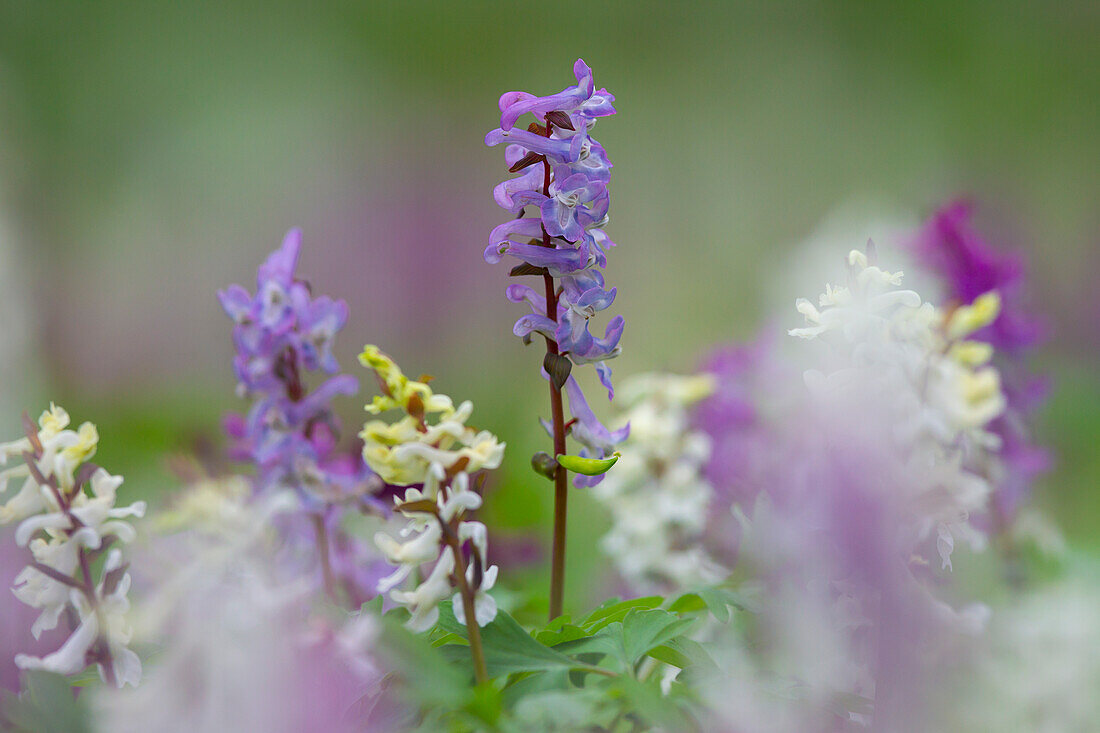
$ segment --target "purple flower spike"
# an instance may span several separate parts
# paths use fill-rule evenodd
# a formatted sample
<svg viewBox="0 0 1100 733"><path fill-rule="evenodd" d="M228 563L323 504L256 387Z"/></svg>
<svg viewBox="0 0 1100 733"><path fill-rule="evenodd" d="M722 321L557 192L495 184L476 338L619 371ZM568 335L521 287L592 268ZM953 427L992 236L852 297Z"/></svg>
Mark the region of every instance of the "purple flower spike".
<svg viewBox="0 0 1100 733"><path fill-rule="evenodd" d="M517 243L507 239L499 245L490 245L484 252L484 259L491 264L499 262L504 254L518 258L535 267L546 267L552 276L560 277L592 265L595 259L588 251L586 247L575 249L566 248L560 249L552 249L534 245Z"/></svg>
<svg viewBox="0 0 1100 733"><path fill-rule="evenodd" d="M568 353L572 361L582 364L600 362L618 355L621 350L618 345L624 326L624 319L620 316L616 316L608 323L604 338L595 338L588 330L588 319L571 307L556 328L556 338L564 353Z"/></svg>
<svg viewBox="0 0 1100 733"><path fill-rule="evenodd" d="M508 255L524 262L530 273L560 280L554 289L559 295L549 307L541 291L525 286L509 286L507 293L510 300L529 303L533 314L520 318L512 330L527 343L536 332L553 341L574 364L596 363L598 375L611 396L610 370L602 362L617 355L624 322L620 316L611 320L602 339L591 335L588 321L614 301L615 289L606 290L600 268L607 266L606 250L615 244L604 233L609 206L608 185L611 167L603 147L588 134L596 118L614 114L613 96L604 89L595 90L591 69L579 58L573 68L578 83L554 95L541 97L525 92L508 92L500 97L501 127L486 134L486 145L509 144L504 157L511 168L524 161L528 164L494 189L494 198L501 207L519 216L492 229L483 259L494 265ZM515 127L520 117L530 112L542 126L528 130Z"/></svg>
<svg viewBox="0 0 1100 733"><path fill-rule="evenodd" d="M279 249L271 254L258 270L257 279L257 291L262 290L264 283L271 281L277 282L285 288L289 287L294 279L294 272L296 268L300 252L302 237L301 229L293 228L287 232Z"/></svg>
<svg viewBox="0 0 1100 733"><path fill-rule="evenodd" d="M576 421L571 429L574 437L592 451L599 452L601 457L612 452L616 446L628 437L630 428L628 424L614 431L609 430L598 419L589 406L579 385L574 378L570 377L565 386L569 401L571 413Z"/></svg>
<svg viewBox="0 0 1100 733"><path fill-rule="evenodd" d="M604 148L586 134L577 151L575 160L565 162L557 167L561 170L555 171L556 177L563 180L573 173L579 173L585 175L588 179L606 182L610 180L610 172L612 165L608 159Z"/></svg>
<svg viewBox="0 0 1100 733"><path fill-rule="evenodd" d="M629 423L614 431L607 428L593 413L579 385L572 376L565 381L565 391L568 397L570 412L573 418L569 434L583 446L580 452L583 457L603 458L611 454L617 445L628 439L630 428ZM605 474L587 476L578 474L574 476L574 485L580 488L587 488L600 484ZM552 426L546 421L541 422L547 433L552 435Z"/></svg>
<svg viewBox="0 0 1100 733"><path fill-rule="evenodd" d="M530 152L551 157L562 163L571 163L579 161L581 153L584 149L583 138L558 139L554 138L549 138L523 130L504 131L500 129L496 129L487 134L485 140L486 145L493 146L505 143L518 145Z"/></svg>
<svg viewBox="0 0 1100 733"><path fill-rule="evenodd" d="M614 114L614 96L602 88L596 91L592 71L581 58L573 65L576 84L548 97L515 90L499 97L500 127L486 134L486 145L508 144L504 158L515 176L495 186L494 200L512 215L520 215L492 229L483 259L494 265L506 255L522 261L510 274L542 278L541 288L514 283L505 290L509 301L528 304L530 312L516 320L512 332L527 344L538 334L547 340L547 352L541 373L552 384L553 423L544 423L561 452L567 433L582 444L581 456L605 458L627 435L628 427L611 432L596 419L572 374L574 367L591 363L610 400L614 394L608 360L618 355L625 322L621 315L609 319L602 338L592 335L590 320L613 304L618 290L606 287L601 269L607 266L607 250L614 244L603 230L608 221L610 198L608 190L612 165L603 147L590 134L597 118ZM560 391L564 386L574 418L565 424ZM577 487L594 486L603 477L577 475L574 482ZM519 119L530 112L537 122L525 129ZM553 479L563 491L565 471L559 467ZM555 538L555 553L561 547Z"/></svg>
<svg viewBox="0 0 1100 733"><path fill-rule="evenodd" d="M523 169L519 177L503 181L494 190L494 199L498 205L510 211L517 212L513 198L515 194L522 192L529 192L538 188L543 183L543 167L538 165L531 165ZM509 145L505 151L505 160L510 168L529 154L527 150L519 145ZM591 156L590 151L581 150L585 161Z"/></svg>
<svg viewBox="0 0 1100 733"><path fill-rule="evenodd" d="M340 370L332 351L332 347L335 335L346 323L348 311L345 301L334 301L326 296L321 296L308 305L304 310L301 321L303 362L306 368L311 370L320 369L330 374Z"/></svg>
<svg viewBox="0 0 1100 733"><path fill-rule="evenodd" d="M234 322L233 339L237 352L234 362L239 393L255 400L247 416L231 415L225 419L225 431L231 441L230 456L256 466L255 490L258 495L285 488L294 491L300 499L304 530L293 522L287 528L287 540L312 542L313 520L334 528L323 537L332 566L341 567L340 553L362 554L354 539L342 536L334 517L345 511L376 510L382 506L373 495L383 486L364 464L359 451L337 452L338 422L330 405L336 397L354 395L358 389L357 378L340 372L332 347L336 335L345 325L348 315L347 303L323 295L313 299L307 285L295 276L301 245L301 232L295 228L286 235L280 248L270 255L258 270L256 294L251 296L242 286L233 285L218 294L221 305ZM357 588L354 576L326 580L326 584L341 582L347 597L361 601L373 595L373 588ZM334 375L310 391L304 378L309 371Z"/></svg>

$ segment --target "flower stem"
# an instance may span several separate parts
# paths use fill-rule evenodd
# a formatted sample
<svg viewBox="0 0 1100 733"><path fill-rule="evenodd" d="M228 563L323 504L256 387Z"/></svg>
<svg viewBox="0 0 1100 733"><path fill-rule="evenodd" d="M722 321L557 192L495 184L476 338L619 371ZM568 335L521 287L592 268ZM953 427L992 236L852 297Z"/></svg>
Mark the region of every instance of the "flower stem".
<svg viewBox="0 0 1100 733"><path fill-rule="evenodd" d="M550 621L562 614L564 585L568 489L566 469L559 465L555 467L554 482L555 486L549 617ZM551 379L549 383L552 419L554 456L566 453L565 424L561 391ZM557 321L557 301L553 279L548 275L545 275L548 317ZM554 340L546 339L547 354L558 354L558 345Z"/></svg>
<svg viewBox="0 0 1100 733"><path fill-rule="evenodd" d="M475 674L475 681L480 685L488 682L488 675L481 641L480 628L477 622L474 592L469 586L466 579L466 567L461 550L461 544L452 528L437 515L442 528L446 543L453 553L455 562L455 569L452 576L452 580L457 587L462 600L468 637Z"/></svg>
<svg viewBox="0 0 1100 733"><path fill-rule="evenodd" d="M554 518L553 523L549 620L553 620L562 614L563 606L567 517L568 486L566 469L559 465L555 470ZM566 453L565 424L561 390L551 378L549 382L552 419L554 456ZM544 279L547 315L552 321L557 322L558 315L556 283L549 273L543 275ZM551 169L549 161L544 159L543 195L549 196ZM558 343L547 336L546 349L548 354L559 355ZM542 229L543 247L554 247L544 225ZM546 119L545 136L550 137L552 133L552 123Z"/></svg>

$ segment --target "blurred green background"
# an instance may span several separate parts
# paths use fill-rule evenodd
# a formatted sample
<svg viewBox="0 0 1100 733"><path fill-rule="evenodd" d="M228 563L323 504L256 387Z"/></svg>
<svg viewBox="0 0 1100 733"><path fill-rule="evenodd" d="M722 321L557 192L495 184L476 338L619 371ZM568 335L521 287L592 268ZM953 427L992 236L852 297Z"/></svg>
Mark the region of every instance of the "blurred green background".
<svg viewBox="0 0 1100 733"><path fill-rule="evenodd" d="M221 414L244 406L233 396L230 327L213 294L233 281L252 287L255 267L291 225L304 227L306 243L300 271L320 291L348 300L352 313L338 352L350 372L363 342L379 343L412 373L432 372L441 391L476 401L476 422L499 433L512 446L487 511L492 527L542 539L548 534L549 487L529 473L527 457L546 443L534 418L547 407L536 354L509 334L520 309L503 300L507 270L481 262L488 229L503 219L489 192L504 175L501 151L483 147L483 134L497 124L496 98L505 90L557 91L571 82L571 62L582 55L617 98L618 115L600 123L598 134L614 162L610 282L620 287L615 311L626 315L625 354L613 365L618 376L654 369L690 370L711 344L753 336L776 302L769 289L799 243L836 209L856 200L919 217L950 197L969 194L979 205L978 225L996 242L1030 252L1037 306L1049 314L1055 333L1037 365L1055 377L1055 393L1039 429L1060 460L1038 494L1078 544L1100 547L1100 378L1100 308L1092 294L1100 255L1100 5L1094 2L748 3L280 2L71 2L0 1L0 425L14 435L21 408L37 413L50 398L101 428L100 462L125 476L131 492L155 495L177 485L163 458L217 432ZM579 491L573 500L570 602L580 604L602 577L591 557L603 517ZM360 422L362 395L342 405L348 427Z"/></svg>

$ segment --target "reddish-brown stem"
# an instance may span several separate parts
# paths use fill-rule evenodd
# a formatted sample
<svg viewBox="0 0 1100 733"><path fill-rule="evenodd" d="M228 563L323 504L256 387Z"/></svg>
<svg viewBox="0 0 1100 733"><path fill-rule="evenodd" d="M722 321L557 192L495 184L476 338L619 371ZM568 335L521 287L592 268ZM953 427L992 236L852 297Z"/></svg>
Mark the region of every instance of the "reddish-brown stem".
<svg viewBox="0 0 1100 733"><path fill-rule="evenodd" d="M325 594L335 603L340 602L336 579L331 566L330 541L323 517L318 514L310 514L315 533L315 539ZM288 348L281 356L275 367L276 374L284 383L288 398L293 402L300 402L306 397L306 389L298 368L295 352ZM312 421L306 423L305 433L308 438L313 425Z"/></svg>
<svg viewBox="0 0 1100 733"><path fill-rule="evenodd" d="M567 471L559 465L555 468L554 479L555 490L551 564L551 578L549 620L562 615L563 607L567 518L568 482ZM566 453L566 432L561 389L549 379L554 456ZM558 315L557 293L554 278L548 273L543 275L547 310L546 316L556 322ZM549 161L544 160L543 194L549 196L551 170ZM548 354L559 355L559 347L556 341L546 337L546 350ZM547 247L554 246L544 226L542 230L543 245ZM552 125L547 119L546 136L551 136Z"/></svg>
<svg viewBox="0 0 1100 733"><path fill-rule="evenodd" d="M549 616L550 621L563 613L563 602L567 524L567 507L568 493L567 472L564 467L556 465L554 476L554 510L551 567L551 582ZM553 455L557 456L566 453L565 422L561 390L550 379L549 383L553 434ZM557 321L557 302L553 280L548 274L545 278L548 317ZM554 340L546 339L547 353L558 355L558 345Z"/></svg>
<svg viewBox="0 0 1100 733"><path fill-rule="evenodd" d="M466 567L458 537L452 528L437 514L437 518L440 523L446 543L454 555L455 567L452 577L452 581L458 589L462 600L468 637L474 668L476 682L480 685L488 682L487 670L481 641L480 630L476 618L476 609L474 592L466 581Z"/></svg>

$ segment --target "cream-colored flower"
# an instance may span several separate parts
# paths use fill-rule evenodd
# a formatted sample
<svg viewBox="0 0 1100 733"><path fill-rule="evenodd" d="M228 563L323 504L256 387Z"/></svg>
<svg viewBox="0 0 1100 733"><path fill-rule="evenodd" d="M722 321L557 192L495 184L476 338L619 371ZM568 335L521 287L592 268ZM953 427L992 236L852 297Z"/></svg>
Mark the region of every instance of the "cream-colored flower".
<svg viewBox="0 0 1100 733"><path fill-rule="evenodd" d="M452 400L447 395L435 395L425 382L409 380L394 361L373 345L367 345L359 356L360 364L376 372L380 385L383 389L383 394L376 396L373 402L365 408L369 413L376 414L392 409L402 409L408 411L411 403L418 399L420 403L420 408L412 407L428 414L439 413L445 416L454 411Z"/></svg>
<svg viewBox="0 0 1100 733"><path fill-rule="evenodd" d="M971 304L943 314L913 291L901 289L902 273L890 273L869 264L865 254L852 250L847 259L849 288L828 287L820 299L821 311L802 298L795 306L810 325L788 331L796 337L826 340L831 348L821 370L806 371L806 383L827 411L850 419L854 411L863 419L881 420L915 480L892 490L912 493L906 497L913 519L914 542L935 537L943 567L948 568L956 540L963 539L980 548L983 534L969 523L969 515L984 508L991 490L988 474L1000 444L988 424L1004 412L1005 406L998 370L988 365L993 349L987 344L963 340L966 336L991 323L999 313L999 298L995 292L982 295Z"/></svg>
<svg viewBox="0 0 1100 733"><path fill-rule="evenodd" d="M394 572L379 581L377 589L380 593L389 593L392 600L408 608L412 616L406 626L415 631L422 631L433 625L438 617L437 604L451 594L454 583L455 559L444 535L443 523L455 528L459 544L469 542L471 546L471 561L466 570L467 583L473 593L478 624L483 626L495 617L496 609L495 600L487 593L495 582L497 571L496 566L486 567L487 547L487 531L483 523L461 519L465 514L481 506L481 496L470 490L468 473L460 472L448 481L442 465L434 463L428 468L424 489L408 488L403 499L395 499L396 506L429 501L435 503L435 511L410 511L397 534L403 541L386 532L376 533L375 543L389 562L396 565ZM434 566L428 577L407 591L399 588L423 566L434 561ZM455 616L463 623L465 618L460 597L456 594L454 605ZM480 585L474 586L474 562L478 562L484 570Z"/></svg>
<svg viewBox="0 0 1100 733"><path fill-rule="evenodd" d="M706 435L690 428L688 410L715 390L712 375L683 376L668 374L642 374L625 381L620 391L621 402L630 407L621 419L630 423L631 431L615 470L591 491L611 513L612 526L601 542L601 548L611 557L619 573L638 591L680 589L717 580L723 571L702 547L701 540L707 519L707 510L714 491L701 472L710 455L711 445Z"/></svg>
<svg viewBox="0 0 1100 733"><path fill-rule="evenodd" d="M407 379L396 364L374 346L366 346L359 360L376 373L382 393L365 409L373 414L396 408L406 413L395 421L369 420L361 432L364 461L385 483L402 486L421 485L407 490L402 500L394 500L399 510L404 503L421 507L404 515L404 524L397 533L377 532L374 542L396 569L378 582L378 590L409 609L411 617L406 626L417 632L431 627L438 619L438 603L451 595L453 586L461 586L451 532L456 530L458 544L469 542L473 553L464 573L474 600L477 624L484 625L496 617L495 601L487 592L495 582L497 569L486 565L487 533L483 524L461 518L481 505L481 497L470 489L469 474L500 466L505 446L492 433L466 425L474 406L467 400L455 408L450 397L435 394L426 383ZM435 562L427 577L408 590L401 587L425 565ZM475 562L482 569L479 586L473 587ZM465 617L460 597L454 603L456 617Z"/></svg>
<svg viewBox="0 0 1100 733"><path fill-rule="evenodd" d="M39 658L18 654L16 664L25 669L43 669L63 674L77 673L94 658L104 679L113 679L118 685L137 684L141 676L141 662L127 646L131 635L125 618L129 605L126 597L130 584L118 547L110 549L96 585L89 574L93 553L111 541L132 542L136 532L126 518L144 516L145 503L140 501L124 507L116 507L117 491L123 480L98 467L89 474L77 471L96 451L99 435L93 423L84 423L75 431L68 428L69 418L63 409L53 405L40 417L38 434L0 445L0 458L5 460L18 454L22 463L0 473L0 494L12 478L24 478L21 490L0 509L0 522L19 521L14 541L29 548L35 561L17 576L13 592L20 601L41 611L31 628L34 636L57 626L60 617L68 608L75 612L80 624L57 652ZM91 649L108 656L88 657ZM109 673L104 667L109 658Z"/></svg>

